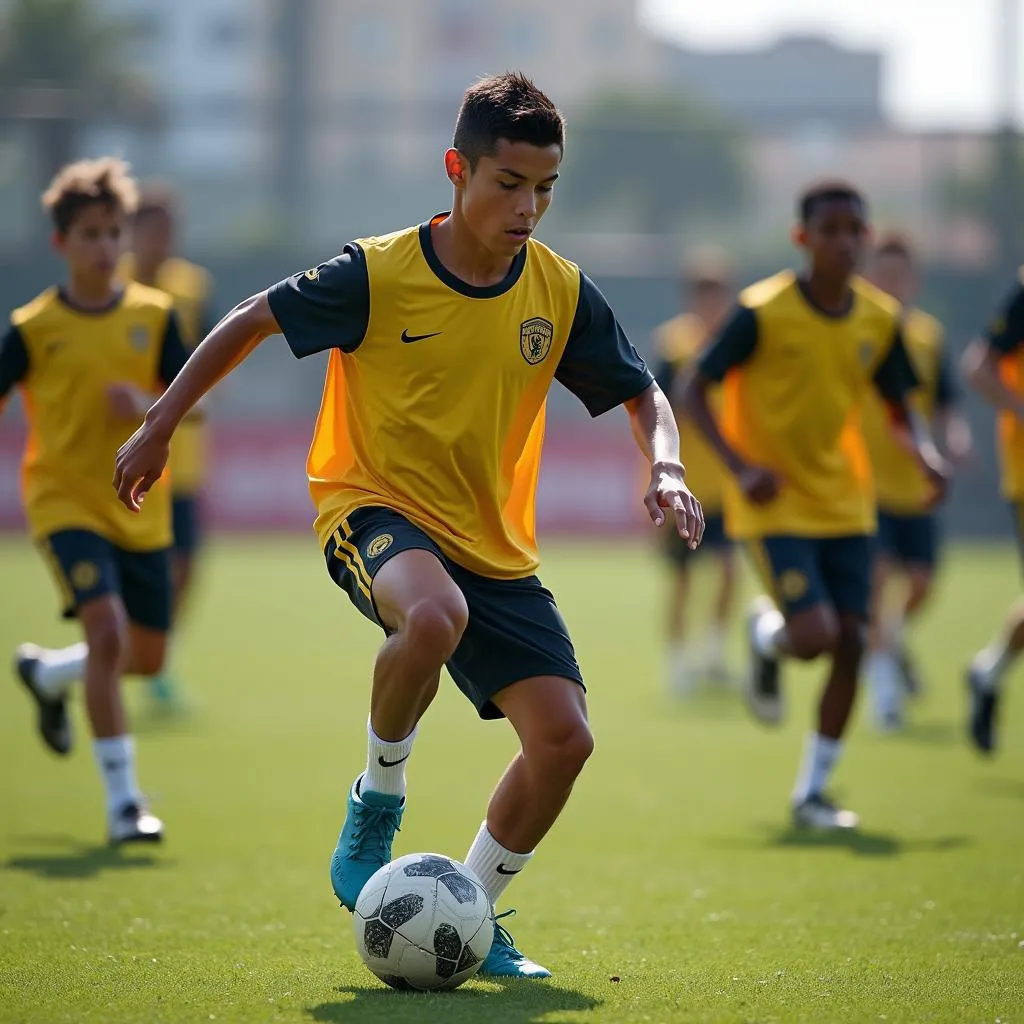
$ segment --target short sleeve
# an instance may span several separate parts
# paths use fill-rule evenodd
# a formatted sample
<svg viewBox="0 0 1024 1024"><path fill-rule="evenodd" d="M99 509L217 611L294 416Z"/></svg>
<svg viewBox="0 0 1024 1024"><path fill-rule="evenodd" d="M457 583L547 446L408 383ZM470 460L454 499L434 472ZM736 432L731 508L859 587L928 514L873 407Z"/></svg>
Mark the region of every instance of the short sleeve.
<svg viewBox="0 0 1024 1024"><path fill-rule="evenodd" d="M708 380L721 381L731 369L742 365L754 354L757 345L758 329L756 313L749 307L739 306L700 359L697 372Z"/></svg>
<svg viewBox="0 0 1024 1024"><path fill-rule="evenodd" d="M0 402L8 394L13 387L24 379L28 372L29 366L28 352L21 334L17 327L11 325L0 341Z"/></svg>
<svg viewBox="0 0 1024 1024"><path fill-rule="evenodd" d="M591 416L595 417L637 396L653 383L654 379L642 358L627 338L603 295L593 282L581 273L577 307L567 343L555 375L556 379L581 400Z"/></svg>
<svg viewBox="0 0 1024 1024"><path fill-rule="evenodd" d="M990 323L984 335L990 347L1002 354L1011 353L1024 343L1024 284L1021 284L1005 302Z"/></svg>
<svg viewBox="0 0 1024 1024"><path fill-rule="evenodd" d="M158 374L159 380L165 387L170 385L186 363L190 353L183 340L179 323L176 315L172 310L168 315L161 346Z"/></svg>
<svg viewBox="0 0 1024 1024"><path fill-rule="evenodd" d="M952 364L947 347L944 344L940 351L936 382L935 399L935 407L940 410L947 410L956 405L959 399L959 395Z"/></svg>
<svg viewBox="0 0 1024 1024"><path fill-rule="evenodd" d="M914 370L905 346L901 325L897 325L889 350L876 368L873 378L876 388L883 398L892 402L902 402L909 392L919 386L919 380Z"/></svg>
<svg viewBox="0 0 1024 1024"><path fill-rule="evenodd" d="M336 348L346 352L354 352L362 342L369 321L369 283L365 255L357 243L348 243L340 255L319 266L285 279L268 289L268 299L272 312L294 355L299 358Z"/></svg>

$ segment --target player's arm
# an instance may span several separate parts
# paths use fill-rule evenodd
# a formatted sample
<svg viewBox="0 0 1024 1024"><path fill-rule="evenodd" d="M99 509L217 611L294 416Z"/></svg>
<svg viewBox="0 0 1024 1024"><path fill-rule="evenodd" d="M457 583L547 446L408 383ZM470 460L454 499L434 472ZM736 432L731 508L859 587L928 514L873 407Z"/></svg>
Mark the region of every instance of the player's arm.
<svg viewBox="0 0 1024 1024"><path fill-rule="evenodd" d="M962 358L961 368L969 384L994 407L1002 411L1009 411L1019 418L1024 419L1024 397L1007 386L1003 381L999 371L1000 361L1024 343L1024 283L1017 289L994 319L983 336L978 338L969 345Z"/></svg>
<svg viewBox="0 0 1024 1024"><path fill-rule="evenodd" d="M180 422L206 394L270 336L281 332L297 358L336 348L352 352L361 342L369 316L369 285L362 251L356 246L347 246L343 254L313 270L285 279L269 289L248 298L226 315L194 350L172 382L147 413L143 424L117 452L114 481L120 499L130 510L138 511L143 494L159 479L167 462L170 438Z"/></svg>
<svg viewBox="0 0 1024 1024"><path fill-rule="evenodd" d="M756 352L758 327L755 311L740 305L713 342L704 352L695 371L690 377L683 390L682 403L685 413L706 438L750 500L758 504L768 503L777 495L781 482L771 470L750 464L731 446L722 433L708 400L708 389L723 380L730 370L743 365Z"/></svg>
<svg viewBox="0 0 1024 1024"><path fill-rule="evenodd" d="M678 532L695 548L700 541L704 528L703 514L699 503L684 483L685 471L680 461L678 431L671 407L643 360L629 341L599 289L581 272L577 307L567 343L555 374L556 379L576 395L594 417L621 405L625 406L638 445L651 464L651 482L644 500L655 526L665 523L665 508L673 511Z"/></svg>
<svg viewBox="0 0 1024 1024"><path fill-rule="evenodd" d="M9 392L26 377L29 369L28 352L21 334L15 326L10 325L0 342L0 414L3 411Z"/></svg>
<svg viewBox="0 0 1024 1024"><path fill-rule="evenodd" d="M908 396L919 384L904 344L901 325L897 324L891 345L874 372L873 383L886 404L893 428L906 433L910 440L910 452L915 455L922 470L935 490L935 500L940 500L944 496L950 475L950 467L937 448L927 419L908 405Z"/></svg>
<svg viewBox="0 0 1024 1024"><path fill-rule="evenodd" d="M935 398L935 417L942 430L946 452L954 462L962 463L969 459L973 448L973 437L969 422L959 409L960 396L953 368L947 348L944 344L940 352Z"/></svg>

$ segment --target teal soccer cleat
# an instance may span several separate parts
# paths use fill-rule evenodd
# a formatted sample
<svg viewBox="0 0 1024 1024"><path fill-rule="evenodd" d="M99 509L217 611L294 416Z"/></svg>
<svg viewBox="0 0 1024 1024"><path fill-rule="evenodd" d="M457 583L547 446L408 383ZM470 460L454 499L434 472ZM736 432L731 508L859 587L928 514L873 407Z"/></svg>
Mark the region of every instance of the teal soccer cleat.
<svg viewBox="0 0 1024 1024"><path fill-rule="evenodd" d="M347 814L331 863L331 880L334 891L342 906L352 911L364 886L373 874L392 859L392 845L395 833L399 830L405 803L404 798L367 791L359 793L360 776L353 785L349 795Z"/></svg>
<svg viewBox="0 0 1024 1024"><path fill-rule="evenodd" d="M489 952L479 972L479 976L540 979L551 977L551 972L528 958L515 947L512 937L499 921L515 914L515 909L495 916L494 938Z"/></svg>

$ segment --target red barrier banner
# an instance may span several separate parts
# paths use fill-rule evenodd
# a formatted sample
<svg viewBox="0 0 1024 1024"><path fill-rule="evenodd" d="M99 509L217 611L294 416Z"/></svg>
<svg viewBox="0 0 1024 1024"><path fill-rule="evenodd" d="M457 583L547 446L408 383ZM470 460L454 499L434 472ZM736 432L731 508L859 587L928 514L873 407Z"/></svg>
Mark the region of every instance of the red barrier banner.
<svg viewBox="0 0 1024 1024"><path fill-rule="evenodd" d="M548 425L538 498L538 534L617 534L642 528L647 517L642 505L643 467L625 421L613 424L580 423ZM311 530L313 511L306 484L305 463L312 427L307 423L279 422L271 423L218 423L214 428L209 462L211 470L203 499L211 528L225 531ZM19 491L20 463L25 434L19 423L0 425L0 530L18 530L24 527Z"/></svg>

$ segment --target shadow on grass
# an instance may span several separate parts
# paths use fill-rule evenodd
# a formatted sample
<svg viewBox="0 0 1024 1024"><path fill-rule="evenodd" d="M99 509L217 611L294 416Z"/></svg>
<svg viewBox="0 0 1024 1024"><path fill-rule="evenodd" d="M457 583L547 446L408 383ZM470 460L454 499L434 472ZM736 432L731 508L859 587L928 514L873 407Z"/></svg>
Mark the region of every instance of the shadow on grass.
<svg viewBox="0 0 1024 1024"><path fill-rule="evenodd" d="M946 746L959 745L962 741L961 729L951 722L931 721L932 722L910 723L901 730L893 735L894 739L923 745Z"/></svg>
<svg viewBox="0 0 1024 1024"><path fill-rule="evenodd" d="M978 790L990 796L997 796L1024 801L1024 780L1004 778L987 778L978 780L977 785Z"/></svg>
<svg viewBox="0 0 1024 1024"><path fill-rule="evenodd" d="M173 862L155 857L150 850L143 847L118 847L85 844L67 835L12 836L12 842L64 848L49 854L34 854L12 857L3 866L8 870L21 871L48 879L84 879L94 877L104 872L171 866Z"/></svg>
<svg viewBox="0 0 1024 1024"><path fill-rule="evenodd" d="M781 829L772 827L763 838L717 840L713 845L734 850L775 848L794 849L845 849L858 856L877 857L889 857L918 852L945 852L962 848L970 844L971 840L965 836L945 836L932 839L916 839L904 840L887 833L871 832L860 829L823 832L789 826Z"/></svg>
<svg viewBox="0 0 1024 1024"><path fill-rule="evenodd" d="M544 1020L548 1014L560 1011L585 1011L595 1009L601 1001L579 992L557 987L546 982L513 980L492 982L489 978L484 987L476 985L446 993L405 993L374 986L351 986L338 989L339 993L352 997L342 1001L321 1003L305 1010L311 1020L325 1024L352 1022L414 1022L454 1024L461 1022L496 1024L530 1024Z"/></svg>

